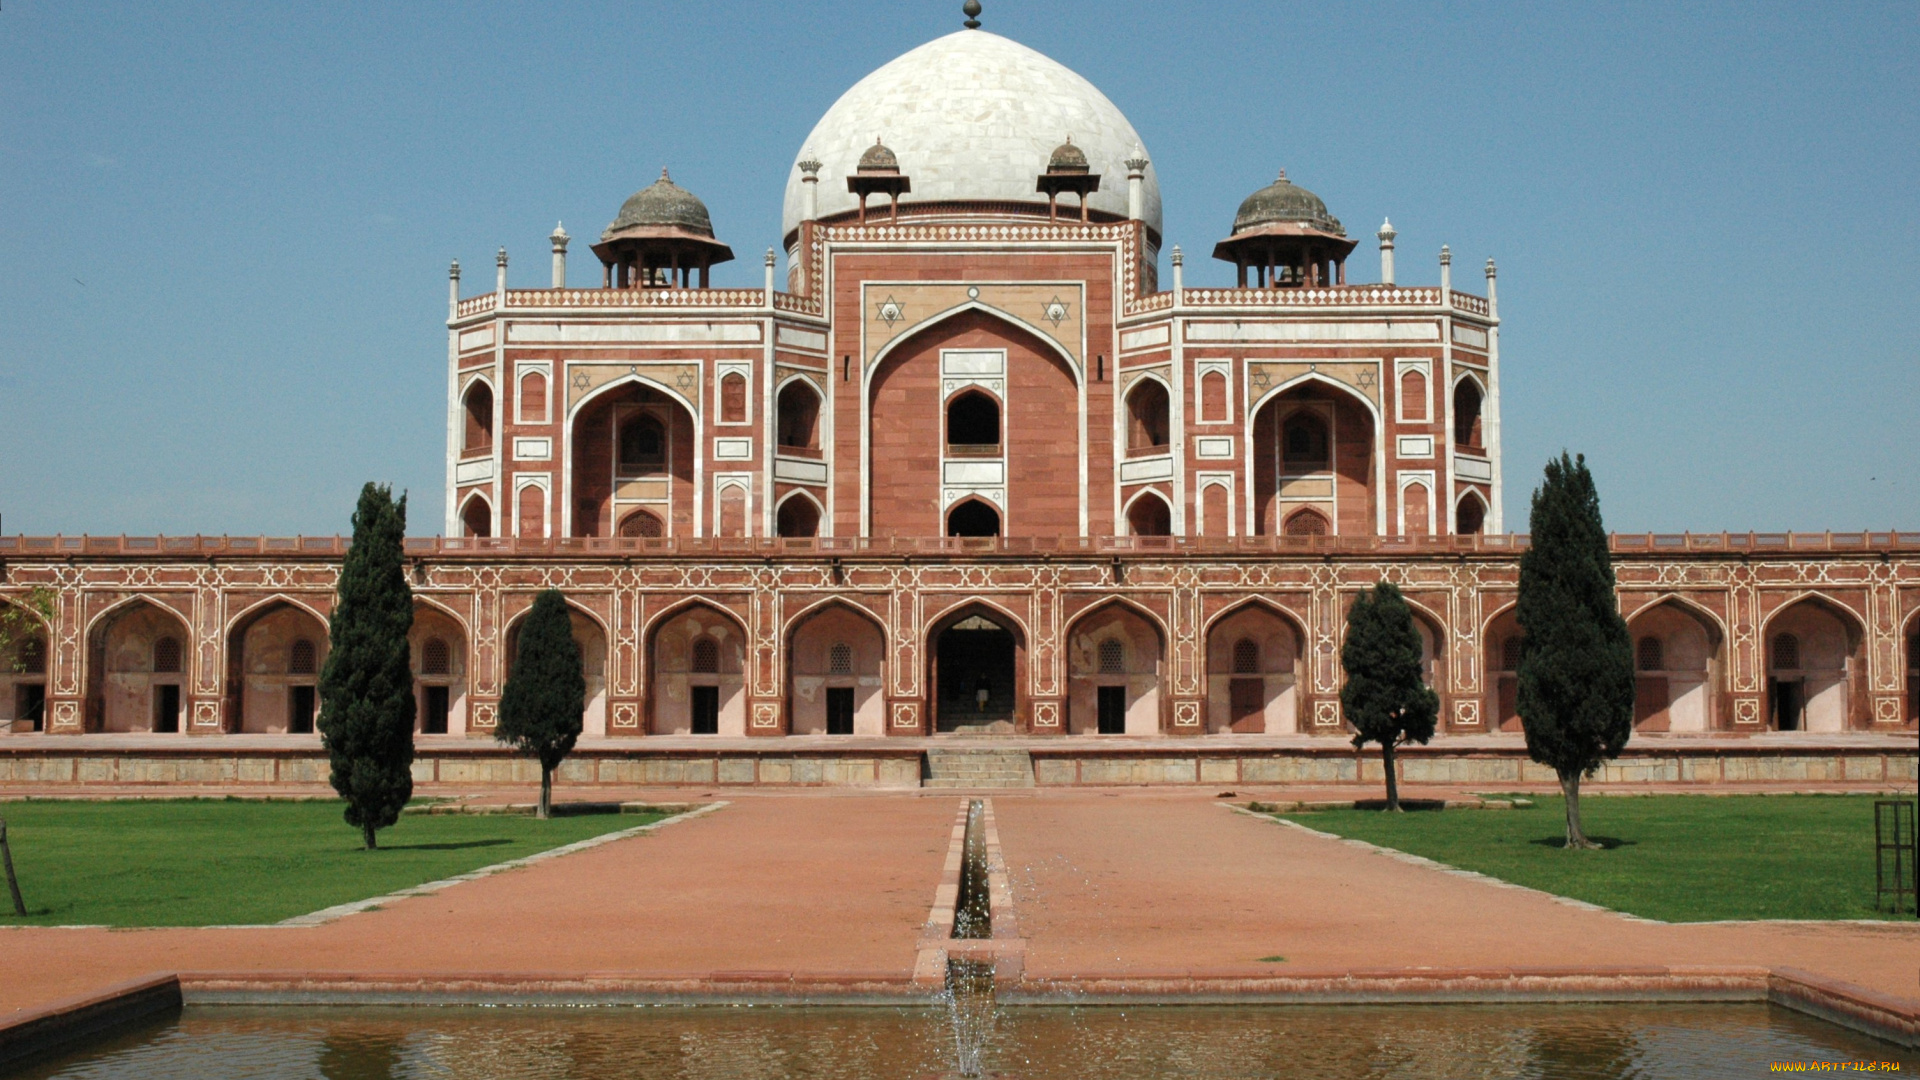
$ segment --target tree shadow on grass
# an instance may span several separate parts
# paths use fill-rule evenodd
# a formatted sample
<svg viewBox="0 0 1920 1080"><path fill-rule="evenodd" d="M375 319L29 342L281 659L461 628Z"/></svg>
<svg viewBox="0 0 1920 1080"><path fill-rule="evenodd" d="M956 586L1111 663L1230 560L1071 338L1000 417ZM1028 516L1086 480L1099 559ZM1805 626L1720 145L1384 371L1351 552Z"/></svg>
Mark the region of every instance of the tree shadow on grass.
<svg viewBox="0 0 1920 1080"><path fill-rule="evenodd" d="M384 844L377 850L402 851L449 851L498 846L511 844L513 840L505 838L491 838L471 841L409 844Z"/></svg>
<svg viewBox="0 0 1920 1080"><path fill-rule="evenodd" d="M1612 837L1592 835L1587 838L1600 845L1602 849L1609 850L1629 846L1637 846L1638 841ZM1528 842L1535 845L1560 849L1566 849L1566 839L1563 835L1536 839Z"/></svg>

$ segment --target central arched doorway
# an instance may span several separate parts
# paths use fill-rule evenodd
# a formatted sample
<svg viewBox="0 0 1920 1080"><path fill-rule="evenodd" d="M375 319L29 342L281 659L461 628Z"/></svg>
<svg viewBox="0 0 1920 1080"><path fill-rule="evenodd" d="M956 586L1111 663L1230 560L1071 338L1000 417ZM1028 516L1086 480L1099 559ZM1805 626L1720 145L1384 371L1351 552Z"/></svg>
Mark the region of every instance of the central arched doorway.
<svg viewBox="0 0 1920 1080"><path fill-rule="evenodd" d="M935 730L939 732L1013 732L1018 726L1021 639L1016 626L1006 616L983 605L974 605L942 621L933 634L933 669L928 680L935 693Z"/></svg>

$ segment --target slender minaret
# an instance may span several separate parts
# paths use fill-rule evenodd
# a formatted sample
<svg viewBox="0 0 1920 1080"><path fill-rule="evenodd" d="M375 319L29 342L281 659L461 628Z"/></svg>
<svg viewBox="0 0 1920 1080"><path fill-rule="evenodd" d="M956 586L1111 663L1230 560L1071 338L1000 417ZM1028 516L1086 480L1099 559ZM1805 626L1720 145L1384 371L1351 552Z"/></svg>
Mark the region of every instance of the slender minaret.
<svg viewBox="0 0 1920 1080"><path fill-rule="evenodd" d="M1180 297L1183 287L1183 253L1179 245L1174 245L1171 254L1171 265L1173 269L1174 283L1174 298L1177 305L1180 301Z"/></svg>
<svg viewBox="0 0 1920 1080"><path fill-rule="evenodd" d="M1145 170L1149 163L1142 144L1136 143L1132 156L1123 163L1128 170L1128 215L1130 220L1142 220L1144 213L1144 182Z"/></svg>
<svg viewBox="0 0 1920 1080"><path fill-rule="evenodd" d="M1449 303L1451 288L1451 259L1450 248L1444 244L1439 255L1441 281L1440 285L1442 304Z"/></svg>
<svg viewBox="0 0 1920 1080"><path fill-rule="evenodd" d="M450 321L458 316L459 286L461 275L460 262L456 259L451 262L449 274L449 304L448 317Z"/></svg>
<svg viewBox="0 0 1920 1080"><path fill-rule="evenodd" d="M775 249L770 246L766 251L764 258L765 271L764 276L764 305L772 307L775 288L775 271L777 259Z"/></svg>
<svg viewBox="0 0 1920 1080"><path fill-rule="evenodd" d="M1394 243L1397 233L1391 224L1390 219L1383 219L1383 224L1377 235L1379 241L1381 269L1381 284L1388 286L1395 286Z"/></svg>
<svg viewBox="0 0 1920 1080"><path fill-rule="evenodd" d="M802 220L807 221L818 220L818 175L822 165L808 147L803 157L797 164L802 173L803 193Z"/></svg>
<svg viewBox="0 0 1920 1080"><path fill-rule="evenodd" d="M570 237L565 231L562 223L557 223L556 228L549 238L552 244L552 288L563 290L566 286L566 250Z"/></svg>
<svg viewBox="0 0 1920 1080"><path fill-rule="evenodd" d="M506 289L508 259L507 250L503 246L498 249L496 260L497 271L496 284L496 291L498 298L498 306L504 306L504 297Z"/></svg>

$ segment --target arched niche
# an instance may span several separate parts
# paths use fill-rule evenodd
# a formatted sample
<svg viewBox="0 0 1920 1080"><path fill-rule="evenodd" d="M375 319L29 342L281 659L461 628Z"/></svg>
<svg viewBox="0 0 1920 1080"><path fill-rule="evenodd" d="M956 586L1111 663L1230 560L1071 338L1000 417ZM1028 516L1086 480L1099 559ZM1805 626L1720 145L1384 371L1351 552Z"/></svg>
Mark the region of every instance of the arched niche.
<svg viewBox="0 0 1920 1080"><path fill-rule="evenodd" d="M1478 493L1470 490L1460 497L1455 510L1455 534L1460 535L1478 535L1484 531L1487 508L1487 504Z"/></svg>
<svg viewBox="0 0 1920 1080"><path fill-rule="evenodd" d="M1004 491L996 500L1004 521L1024 535L1079 535L1082 506L1079 473L1070 465L1079 450L1083 426L1077 373L1057 347L1025 327L986 310L968 308L901 336L879 356L868 378L865 450L869 482L865 505L870 534L876 538L950 536L942 477L949 474L946 407L955 395L974 385L997 396L1000 412L998 452L990 455L970 449L953 455L976 489ZM1068 467L1032 468L1030 463L1068 461ZM944 374L943 363L954 368L951 378Z"/></svg>
<svg viewBox="0 0 1920 1080"><path fill-rule="evenodd" d="M1252 422L1253 513L1256 534L1313 535L1286 529L1300 510L1312 510L1335 534L1365 536L1375 534L1379 484L1375 450L1376 426L1370 402L1343 388L1317 378L1308 378L1266 399L1255 411Z"/></svg>
<svg viewBox="0 0 1920 1080"><path fill-rule="evenodd" d="M1634 649L1636 686L1635 729L1644 732L1702 733L1718 727L1720 688L1723 681L1722 636L1717 624L1690 606L1668 598L1636 612L1627 624Z"/></svg>
<svg viewBox="0 0 1920 1080"><path fill-rule="evenodd" d="M1517 709L1517 672L1523 633L1517 621L1517 607L1509 606L1489 621L1483 636L1483 669L1486 673L1487 698L1485 705L1486 727L1492 731L1518 732L1523 729Z"/></svg>
<svg viewBox="0 0 1920 1080"><path fill-rule="evenodd" d="M884 685L888 655L885 633L873 616L840 602L832 602L800 617L790 631L787 651L789 667L788 698L789 733L797 735L885 735Z"/></svg>
<svg viewBox="0 0 1920 1080"><path fill-rule="evenodd" d="M1110 602L1077 617L1067 629L1068 706L1067 729L1069 734L1108 734L1153 735L1161 731L1164 702L1165 645L1158 627L1139 611L1124 603Z"/></svg>
<svg viewBox="0 0 1920 1080"><path fill-rule="evenodd" d="M1766 661L1769 726L1777 730L1835 734L1855 726L1854 713L1865 705L1861 687L1855 685L1865 667L1860 654L1863 636L1854 617L1824 597L1808 596L1790 603L1767 620L1762 635Z"/></svg>
<svg viewBox="0 0 1920 1080"><path fill-rule="evenodd" d="M228 633L228 681L229 731L250 733L309 734L315 731L319 712L318 683L329 645L327 625L309 610L283 599L257 606L234 622Z"/></svg>
<svg viewBox="0 0 1920 1080"><path fill-rule="evenodd" d="M1207 632L1206 665L1208 684L1208 730L1213 733L1292 734L1299 732L1298 676L1304 636L1295 622L1263 603L1247 603L1217 619Z"/></svg>
<svg viewBox="0 0 1920 1080"><path fill-rule="evenodd" d="M663 523L664 535L691 534L694 517L694 464L698 449L693 414L677 399L645 383L623 382L602 391L576 408L570 426L572 536L608 536L636 510L644 510Z"/></svg>
<svg viewBox="0 0 1920 1080"><path fill-rule="evenodd" d="M820 432L821 396L812 383L804 378L796 378L786 383L777 396L776 435L780 452L812 457L820 456Z"/></svg>
<svg viewBox="0 0 1920 1080"><path fill-rule="evenodd" d="M1165 385L1155 378L1142 377L1137 379L1126 395L1127 433L1127 453L1132 454L1149 454L1167 451L1170 438L1170 399Z"/></svg>
<svg viewBox="0 0 1920 1080"><path fill-rule="evenodd" d="M996 537L1002 535L1002 521L998 510L982 499L966 499L957 503L948 511L945 535L952 537Z"/></svg>
<svg viewBox="0 0 1920 1080"><path fill-rule="evenodd" d="M582 735L598 736L607 734L607 673L610 655L607 634L597 619L569 603L568 610L571 635L580 651L583 675L586 683L582 725ZM520 632L531 609L531 604L513 618L506 630L504 641L502 687L510 679L519 644Z"/></svg>
<svg viewBox="0 0 1920 1080"><path fill-rule="evenodd" d="M491 452L494 433L494 397L491 385L482 379L475 379L469 385L462 398L463 425L462 456L476 455Z"/></svg>
<svg viewBox="0 0 1920 1080"><path fill-rule="evenodd" d="M963 605L942 615L929 629L927 640L928 684L933 694L934 729L938 732L1012 732L1026 726L1027 649L1024 632L1015 619L990 605L977 602Z"/></svg>
<svg viewBox="0 0 1920 1080"><path fill-rule="evenodd" d="M46 730L46 689L50 664L48 631L44 619L26 607L0 600L0 609L19 617L21 633L7 650L0 650L0 732L31 733Z"/></svg>
<svg viewBox="0 0 1920 1080"><path fill-rule="evenodd" d="M422 734L465 734L468 728L469 702L468 654L466 636L460 622L434 604L415 601L413 624L409 634L410 656L415 685L416 711L415 731Z"/></svg>
<svg viewBox="0 0 1920 1080"><path fill-rule="evenodd" d="M953 395L947 403L945 431L949 454L959 456L989 456L998 454L1001 440L1001 409L998 400L985 391L970 387Z"/></svg>
<svg viewBox="0 0 1920 1080"><path fill-rule="evenodd" d="M800 538L814 537L818 535L822 514L819 506L807 493L795 491L782 499L776 513L776 535L781 537Z"/></svg>
<svg viewBox="0 0 1920 1080"><path fill-rule="evenodd" d="M470 538L484 538L492 536L493 532L491 507L485 497L475 494L467 499L463 505L460 516L463 536Z"/></svg>
<svg viewBox="0 0 1920 1080"><path fill-rule="evenodd" d="M1149 489L1140 493L1128 504L1126 512L1129 535L1152 537L1172 535L1172 516L1170 504L1156 491Z"/></svg>
<svg viewBox="0 0 1920 1080"><path fill-rule="evenodd" d="M648 645L650 732L657 735L713 735L741 737L746 734L747 711L744 674L747 652L746 631L736 619L714 607L696 603L670 614L653 628Z"/></svg>
<svg viewBox="0 0 1920 1080"><path fill-rule="evenodd" d="M1471 453L1484 453L1482 409L1485 395L1478 381L1470 376L1463 376L1455 382L1452 398L1452 425L1456 448Z"/></svg>

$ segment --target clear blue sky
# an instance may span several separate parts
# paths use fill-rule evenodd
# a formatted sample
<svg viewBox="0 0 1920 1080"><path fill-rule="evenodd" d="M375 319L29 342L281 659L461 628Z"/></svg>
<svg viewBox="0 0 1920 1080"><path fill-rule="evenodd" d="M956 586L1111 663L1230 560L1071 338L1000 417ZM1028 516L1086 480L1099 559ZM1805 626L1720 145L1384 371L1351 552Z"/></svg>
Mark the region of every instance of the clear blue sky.
<svg viewBox="0 0 1920 1080"><path fill-rule="evenodd" d="M412 491L414 533L437 533L442 519L445 265L458 256L474 293L490 286L494 248L509 247L515 285L545 284L545 235L563 219L576 242L575 280L595 270L584 246L663 165L704 200L740 260L717 270L715 284L758 284L760 251L776 243L785 172L813 122L849 84L894 56L960 25L958 0L853 4L103 3L5 0L0 17L0 506L7 532L328 533L343 530L360 482L385 480ZM1525 497L1547 456L1567 446L1593 462L1610 526L1620 530L1920 529L1920 186L1920 4L1187 4L988 0L985 25L1051 55L1102 87L1140 130L1164 186L1167 240L1189 251L1189 284L1226 284L1231 270L1206 258L1242 198L1284 166L1365 241L1349 270L1373 279L1372 233L1385 215L1398 227L1401 282L1433 283L1442 242L1468 288L1490 254L1501 268L1509 526L1524 527Z"/></svg>

